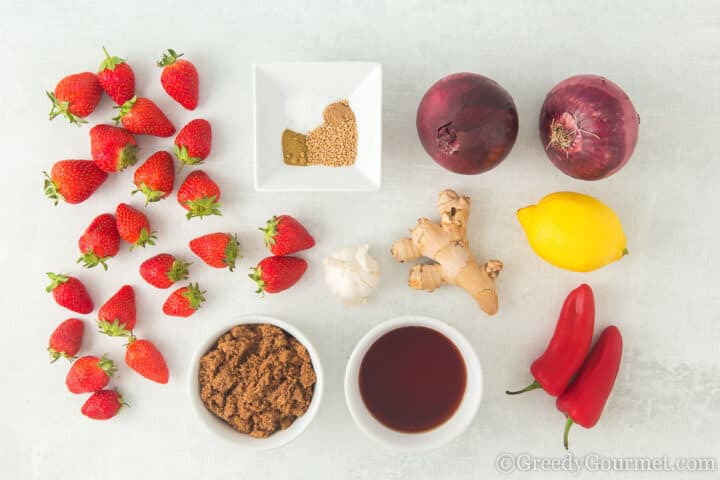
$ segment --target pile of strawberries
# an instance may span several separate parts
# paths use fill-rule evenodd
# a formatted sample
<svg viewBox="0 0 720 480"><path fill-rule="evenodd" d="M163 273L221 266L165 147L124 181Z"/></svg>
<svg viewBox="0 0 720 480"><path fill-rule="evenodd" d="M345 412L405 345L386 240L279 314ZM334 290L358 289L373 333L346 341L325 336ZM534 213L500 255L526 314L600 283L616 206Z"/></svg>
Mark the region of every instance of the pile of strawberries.
<svg viewBox="0 0 720 480"><path fill-rule="evenodd" d="M61 160L54 164L44 183L45 194L57 204L61 199L71 205L86 201L109 176L136 164L138 144L135 135L172 136L177 129L152 100L136 95L134 71L124 59L112 56L103 48L105 56L97 74L86 72L65 76L48 95L52 103L50 119L63 116L75 124L87 123L84 118L94 111L104 92L115 102L119 115L113 119L122 126L103 124L93 126L89 131L92 160ZM121 240L129 244L131 249L155 244L157 237L145 213L121 202L112 213L102 213L93 220L78 240L80 258L76 261L88 269L99 265L108 270L107 262L119 252ZM308 268L305 260L289 255L314 246L314 239L295 218L284 215L270 219L264 229L265 241L273 256L263 259L248 276L258 284L258 292L277 293L294 285ZM169 370L162 354L150 340L137 338L134 332L136 321L135 292L131 286L124 285L98 309L97 327L102 334L127 338L125 361L127 366L149 380L163 384L168 382ZM95 420L112 418L124 404L119 391L106 388L117 366L110 358L87 355L75 360L67 374L66 385L71 393L91 393L80 411ZM145 206L168 197L175 187L175 163L170 152L161 150L152 154L135 170L133 194L140 193L145 197ZM185 109L195 110L199 98L199 75L194 65L170 49L157 64L162 68L161 83L165 91ZM185 177L177 192L178 203L185 209L187 219L220 214L220 187L203 170L194 170ZM190 121L176 136L172 150L180 165L178 173L186 166L201 164L210 155L212 134L210 123L202 118ZM240 253L236 235L217 231L189 241L190 250L208 265L233 271ZM162 253L145 260L140 267L140 276L151 285L164 290L189 277L188 263L168 253ZM52 283L46 289L60 306L81 314L90 314L94 309L93 302L81 280L66 274L47 273ZM53 362L61 357L74 361L81 347L85 324L80 319L70 318L59 325L51 335L48 349ZM170 316L188 317L194 313L206 299L198 284L189 283L171 293L163 305L163 312Z"/></svg>

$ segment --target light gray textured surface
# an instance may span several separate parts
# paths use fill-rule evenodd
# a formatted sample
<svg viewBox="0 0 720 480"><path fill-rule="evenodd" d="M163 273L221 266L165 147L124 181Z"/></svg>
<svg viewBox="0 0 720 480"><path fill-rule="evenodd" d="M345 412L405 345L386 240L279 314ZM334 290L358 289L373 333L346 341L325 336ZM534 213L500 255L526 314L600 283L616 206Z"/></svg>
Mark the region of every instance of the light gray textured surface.
<svg viewBox="0 0 720 480"><path fill-rule="evenodd" d="M718 241L720 237L717 136L720 129L720 10L716 2L394 2L364 1L266 2L122 2L105 8L101 2L5 2L0 20L0 128L3 154L0 279L2 386L0 465L3 478L350 478L354 479L493 478L496 456L505 452L561 457L562 416L542 392L508 399L502 391L529 381L528 364L544 347L565 294L582 281L591 283L597 295L597 325L619 324L627 347L616 389L598 426L590 432L576 427L571 435L575 453L615 456L720 456L720 313ZM132 172L114 176L88 203L53 208L41 194L41 172L61 158L89 158L88 129L45 120L49 104L44 94L64 74L97 68L103 45L132 62L141 92L158 101L178 127L197 115L210 119L214 129L213 153L206 167L222 186L225 217L186 222L174 198L148 209L159 237L158 247L122 254L111 262L111 271L82 271L75 265L77 237L95 215L129 199ZM287 60L368 60L384 64L384 159L382 191L370 194L256 194L252 188L251 62ZM467 433L443 449L419 456L398 456L380 448L356 430L343 403L342 380L345 361L357 339L380 320L409 312L443 319L464 332L477 348L485 374L485 394L479 415ZM245 312L269 313L295 323L314 340L325 362L327 395L316 419L302 438L276 452L244 454L210 436L193 417L186 398L186 361L205 333ZM166 354L173 377L167 386L152 385L124 368L115 382L132 406L111 422L93 423L78 413L84 397L68 394L63 384L67 364L48 365L43 349L53 326L69 316L43 290L46 270L80 273L98 306L124 282L138 287L139 333L154 340ZM640 141L633 159L619 174L598 183L583 183L562 175L545 157L536 133L536 119L544 94L559 80L576 73L602 73L626 89L642 118ZM488 174L463 178L440 169L427 157L416 138L414 120L417 103L428 86L443 75L462 70L479 72L497 80L513 94L520 116L520 135L509 159ZM473 195L469 237L479 257L498 256L507 263L499 281L500 314L486 319L464 293L450 287L430 295L410 291L405 285L408 267L395 264L386 252L391 242L410 228L418 216L433 214L437 192L448 186ZM616 209L625 226L631 254L616 265L585 275L561 271L542 262L531 251L515 218L514 211L550 192L567 189L596 195ZM245 258L235 273L212 270L196 262L191 273L209 291L207 305L193 319L169 319L159 312L165 294L143 284L136 271L143 259L162 250L190 255L185 245L191 237L215 230L238 230ZM319 242L305 257L312 264L301 284L282 295L257 299L244 272L264 252L256 229L270 214L289 212L304 220ZM340 246L370 241L383 269L382 287L369 305L349 310L328 297L322 278L321 258ZM194 114L183 111L161 91L154 61L167 46L183 51L196 63L202 79L201 104ZM97 338L88 314L85 350L121 359L122 340ZM111 104L106 97L90 122L108 121ZM143 140L142 157L171 142ZM601 478L588 472L578 478Z"/></svg>

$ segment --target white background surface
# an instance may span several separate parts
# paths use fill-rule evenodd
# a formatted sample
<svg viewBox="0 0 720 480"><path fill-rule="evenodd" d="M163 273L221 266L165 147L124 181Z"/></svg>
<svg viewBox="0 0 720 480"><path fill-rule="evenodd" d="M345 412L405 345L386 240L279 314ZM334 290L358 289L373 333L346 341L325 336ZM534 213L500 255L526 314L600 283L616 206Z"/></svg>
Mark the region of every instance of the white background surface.
<svg viewBox="0 0 720 480"><path fill-rule="evenodd" d="M1 341L0 469L4 478L354 478L489 478L497 475L494 458L504 452L561 457L563 417L541 391L510 399L502 391L529 382L528 366L549 339L563 297L580 282L589 282L596 292L598 328L614 322L623 332L626 348L615 392L595 430L573 429L573 452L614 456L720 456L720 321L718 246L720 236L717 135L720 130L720 12L716 2L393 2L265 2L122 2L104 9L99 2L5 2L0 20L0 135L3 155L0 305L4 329ZM205 168L223 187L223 217L187 222L173 197L147 210L160 239L156 247L118 255L109 272L76 267L77 238L93 217L129 199L133 170L113 177L86 204L53 208L42 195L40 172L62 158L89 158L88 128L47 121L48 101L44 94L65 74L98 68L102 46L129 59L137 75L138 91L156 100L178 127L197 115L210 119L214 132L213 152ZM370 194L256 194L252 188L251 62L289 60L372 60L384 67L384 159L382 191ZM445 320L466 334L479 352L485 374L485 397L475 422L462 437L442 449L418 456L399 456L380 448L356 430L343 403L342 380L346 358L360 335L385 318L414 312ZM295 323L314 341L324 360L327 390L321 412L303 436L280 451L246 454L213 438L193 417L186 394L186 362L205 334L245 312L269 313ZM53 326L69 316L44 291L46 270L73 272L86 282L97 307L124 282L136 286L139 305L138 333L155 341L168 358L172 378L167 386L153 385L123 367L114 381L132 406L111 422L92 422L78 413L84 398L65 391L66 363L48 364L44 349ZM557 82L575 73L602 73L626 89L642 118L640 141L632 161L613 178L586 184L563 175L546 159L535 128L542 97ZM520 116L520 135L509 159L488 174L466 177L445 172L427 157L416 138L414 122L417 102L430 84L445 74L462 70L479 72L497 80L513 94ZM479 258L498 257L507 265L499 280L500 314L487 319L464 293L450 287L429 295L411 291L405 285L408 266L395 264L387 252L392 241L412 227L417 217L433 214L437 192L448 186L473 196L470 241ZM516 209L563 188L596 195L615 209L625 225L631 255L611 266L586 275L559 271L533 255L514 216ZM136 268L148 256L167 250L190 258L187 240L218 229L238 231L245 258L233 274L194 263L191 277L208 290L208 304L192 319L166 318L159 310L166 294L142 283ZM264 253L257 228L269 215L289 212L304 221L318 240L317 247L303 255L312 265L300 284L285 294L258 299L245 273ZM370 241L383 269L382 287L368 306L347 309L328 296L322 279L321 258L340 246ZM168 46L185 53L198 67L202 80L200 108L186 113L162 91L154 62ZM85 353L104 353L120 361L123 340L98 338L88 314ZM172 141L142 139L141 158ZM107 121L111 115L108 97L89 121ZM703 474L667 475L658 478L710 478ZM579 478L600 478L606 475L586 473Z"/></svg>

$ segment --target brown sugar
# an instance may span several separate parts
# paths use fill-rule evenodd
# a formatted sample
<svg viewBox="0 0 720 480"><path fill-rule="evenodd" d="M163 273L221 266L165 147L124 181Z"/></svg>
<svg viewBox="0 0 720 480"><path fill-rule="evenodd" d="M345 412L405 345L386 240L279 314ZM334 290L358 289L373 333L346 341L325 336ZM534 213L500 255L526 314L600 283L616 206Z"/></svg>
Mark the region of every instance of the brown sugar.
<svg viewBox="0 0 720 480"><path fill-rule="evenodd" d="M357 156L358 134L355 116L346 99L327 105L323 113L323 124L308 133L307 140L308 165L347 166L354 164Z"/></svg>
<svg viewBox="0 0 720 480"><path fill-rule="evenodd" d="M306 412L312 399L316 376L308 351L300 342L283 330L273 325L265 324L237 325L219 338L217 344L201 358L199 374L200 396L207 409L223 420L236 430L259 438L267 437L279 429L286 429L300 416Z"/></svg>

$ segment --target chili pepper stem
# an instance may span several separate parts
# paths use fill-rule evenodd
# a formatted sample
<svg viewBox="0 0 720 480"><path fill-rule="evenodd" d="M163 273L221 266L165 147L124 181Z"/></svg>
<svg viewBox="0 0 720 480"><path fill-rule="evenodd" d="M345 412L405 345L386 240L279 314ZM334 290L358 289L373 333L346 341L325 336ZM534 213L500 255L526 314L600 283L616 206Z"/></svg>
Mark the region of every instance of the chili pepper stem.
<svg viewBox="0 0 720 480"><path fill-rule="evenodd" d="M570 429L574 422L572 418L568 415L564 431L564 446L567 451L569 448L569 442L568 438Z"/></svg>
<svg viewBox="0 0 720 480"><path fill-rule="evenodd" d="M538 382L537 380L532 383L526 387L520 390L516 391L512 391L506 390L505 394L511 395L515 395L524 393L535 389L542 388Z"/></svg>

